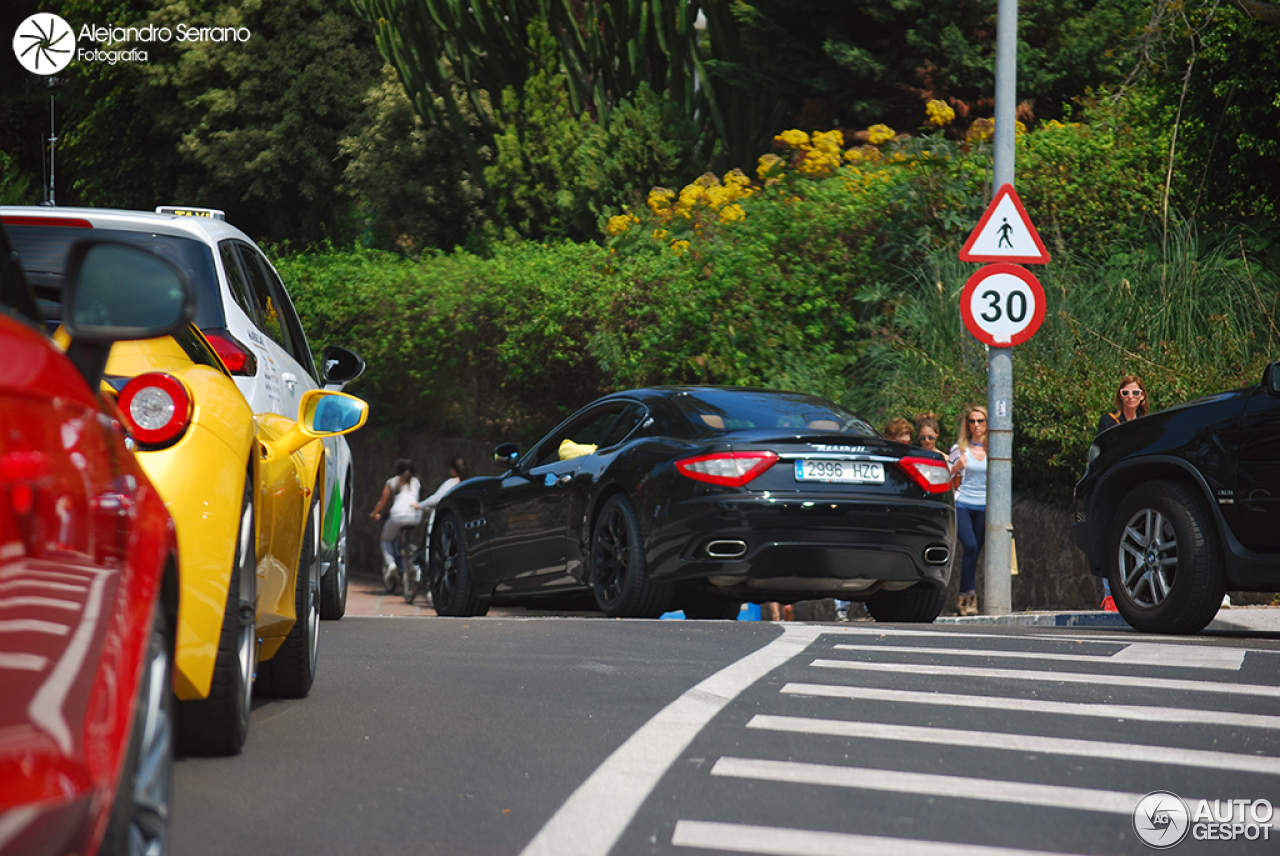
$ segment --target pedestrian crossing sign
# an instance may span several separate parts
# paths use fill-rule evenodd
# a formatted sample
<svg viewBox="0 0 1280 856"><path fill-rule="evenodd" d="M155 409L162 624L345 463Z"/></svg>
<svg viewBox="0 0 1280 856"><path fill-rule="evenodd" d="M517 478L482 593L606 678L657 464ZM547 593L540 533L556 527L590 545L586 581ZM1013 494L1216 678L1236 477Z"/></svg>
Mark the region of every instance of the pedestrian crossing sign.
<svg viewBox="0 0 1280 856"><path fill-rule="evenodd" d="M998 191L975 229L962 248L959 256L960 260L970 262L1006 262L1028 264L1044 264L1050 262L1050 256L1012 185L1006 183Z"/></svg>

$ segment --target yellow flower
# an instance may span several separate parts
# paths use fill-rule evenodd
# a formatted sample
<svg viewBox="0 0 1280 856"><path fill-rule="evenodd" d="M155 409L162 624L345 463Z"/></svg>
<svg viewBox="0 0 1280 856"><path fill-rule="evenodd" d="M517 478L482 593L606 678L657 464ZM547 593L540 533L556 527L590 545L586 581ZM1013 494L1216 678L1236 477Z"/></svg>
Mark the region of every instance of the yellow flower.
<svg viewBox="0 0 1280 856"><path fill-rule="evenodd" d="M749 190L751 182L749 177L739 168L735 168L724 175L723 183L727 187L732 187L741 190Z"/></svg>
<svg viewBox="0 0 1280 856"><path fill-rule="evenodd" d="M733 188L729 188L717 185L709 188L705 191L704 198L707 204L711 207L717 209L736 200L739 196Z"/></svg>
<svg viewBox="0 0 1280 856"><path fill-rule="evenodd" d="M985 117L974 120L965 135L965 139L970 142L974 142L989 139L993 136L994 128L994 120Z"/></svg>
<svg viewBox="0 0 1280 856"><path fill-rule="evenodd" d="M826 154L838 157L844 144L844 140L842 132L838 130L834 130L827 132L817 132L813 135L812 140L813 146L818 150Z"/></svg>
<svg viewBox="0 0 1280 856"><path fill-rule="evenodd" d="M670 213L669 208L676 195L675 191L662 187L655 187L651 189L648 199L648 206L654 213L660 216L664 216Z"/></svg>
<svg viewBox="0 0 1280 856"><path fill-rule="evenodd" d="M625 233L634 225L638 225L641 221L633 214L627 213L614 216L609 219L607 225L607 231L610 236L617 236Z"/></svg>
<svg viewBox="0 0 1280 856"><path fill-rule="evenodd" d="M935 99L927 102L926 106L929 122L937 126L942 127L951 123L954 119L956 114L953 108L945 102Z"/></svg>
<svg viewBox="0 0 1280 856"><path fill-rule="evenodd" d="M1023 122L1015 120L1015 137L1019 137L1025 134L1027 131L1026 125Z"/></svg>
<svg viewBox="0 0 1280 856"><path fill-rule="evenodd" d="M720 218L722 222L727 223L738 221L744 219L746 215L745 212L740 205L734 203L723 207L720 211Z"/></svg>
<svg viewBox="0 0 1280 856"><path fill-rule="evenodd" d="M695 180L693 184L703 188L715 187L720 185L719 179L713 172L706 172Z"/></svg>
<svg viewBox="0 0 1280 856"><path fill-rule="evenodd" d="M809 135L805 132L799 130L791 129L783 132L775 137L774 141L785 145L792 148L799 148L809 144L810 140Z"/></svg>
<svg viewBox="0 0 1280 856"><path fill-rule="evenodd" d="M808 152L797 168L799 172L812 178L821 178L829 176L840 166L840 154L836 153L830 153L815 149Z"/></svg>
<svg viewBox="0 0 1280 856"><path fill-rule="evenodd" d="M877 124L868 128L869 140L873 145L879 145L893 139L896 135L894 131L884 124Z"/></svg>
<svg viewBox="0 0 1280 856"><path fill-rule="evenodd" d="M759 158L756 173L759 179L764 180L782 164L782 158L775 154L770 153L764 155Z"/></svg>
<svg viewBox="0 0 1280 856"><path fill-rule="evenodd" d="M676 256L682 256L688 252L691 243L687 240L679 240L671 243L671 249Z"/></svg>
<svg viewBox="0 0 1280 856"><path fill-rule="evenodd" d="M657 229L652 233L652 238L657 241L665 241L669 236L669 232L665 229Z"/></svg>

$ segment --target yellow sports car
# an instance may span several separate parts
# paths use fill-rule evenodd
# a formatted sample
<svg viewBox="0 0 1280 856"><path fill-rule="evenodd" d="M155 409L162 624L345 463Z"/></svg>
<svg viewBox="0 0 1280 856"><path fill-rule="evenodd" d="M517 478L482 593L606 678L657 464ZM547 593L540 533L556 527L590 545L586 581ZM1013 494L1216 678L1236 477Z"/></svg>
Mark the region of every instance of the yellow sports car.
<svg viewBox="0 0 1280 856"><path fill-rule="evenodd" d="M245 741L256 670L259 693L294 698L307 695L314 680L317 658L321 565L317 549L324 510L325 448L316 438L349 433L364 425L368 406L361 400L339 392L312 390L302 397L297 421L272 414L254 415L224 365L200 332L192 327L167 337L113 346L103 382L116 391L120 415L137 447L136 455L176 522L181 572L181 593L176 642L175 690L180 703L179 748L189 754L235 754Z"/></svg>

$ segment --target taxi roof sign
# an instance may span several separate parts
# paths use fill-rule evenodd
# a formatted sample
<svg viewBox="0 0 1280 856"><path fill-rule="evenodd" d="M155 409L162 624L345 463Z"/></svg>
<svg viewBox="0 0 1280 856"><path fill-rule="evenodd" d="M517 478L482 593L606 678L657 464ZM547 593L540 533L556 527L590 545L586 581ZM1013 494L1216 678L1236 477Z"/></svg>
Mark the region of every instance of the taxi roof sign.
<svg viewBox="0 0 1280 856"><path fill-rule="evenodd" d="M155 210L156 213L182 216L201 217L221 220L225 220L225 212L218 209L190 207L170 206L158 206Z"/></svg>
<svg viewBox="0 0 1280 856"><path fill-rule="evenodd" d="M970 262L1006 262L1028 264L1047 264L1051 258L1012 185L1004 184L999 190L959 253L959 260Z"/></svg>

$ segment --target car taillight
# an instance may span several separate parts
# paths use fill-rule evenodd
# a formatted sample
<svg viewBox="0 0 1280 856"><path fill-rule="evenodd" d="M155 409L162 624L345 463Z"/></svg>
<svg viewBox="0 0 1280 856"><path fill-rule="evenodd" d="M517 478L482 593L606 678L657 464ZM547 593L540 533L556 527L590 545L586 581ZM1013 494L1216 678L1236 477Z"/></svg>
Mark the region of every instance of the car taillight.
<svg viewBox="0 0 1280 856"><path fill-rule="evenodd" d="M913 457L901 458L897 463L906 474L917 484L928 493L943 493L951 488L951 474L946 462L929 458Z"/></svg>
<svg viewBox="0 0 1280 856"><path fill-rule="evenodd" d="M202 331L210 344L221 359L230 373L234 375L251 377L256 375L257 366L255 357L249 348L228 333L215 331Z"/></svg>
<svg viewBox="0 0 1280 856"><path fill-rule="evenodd" d="M753 451L747 452L716 453L678 460L674 463L680 473L690 478L723 486L740 487L747 484L777 462L778 455L771 451Z"/></svg>
<svg viewBox="0 0 1280 856"><path fill-rule="evenodd" d="M119 396L119 409L133 438L140 443L150 446L163 446L171 444L181 437L190 422L192 407L192 400L185 386L176 378L166 373L154 372L136 376L125 385Z"/></svg>

